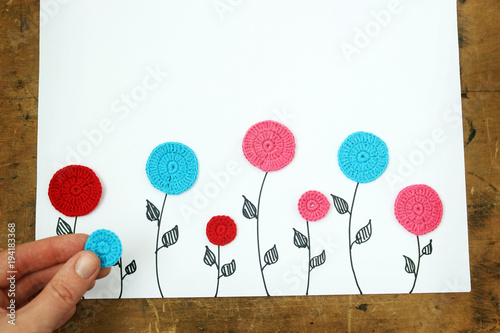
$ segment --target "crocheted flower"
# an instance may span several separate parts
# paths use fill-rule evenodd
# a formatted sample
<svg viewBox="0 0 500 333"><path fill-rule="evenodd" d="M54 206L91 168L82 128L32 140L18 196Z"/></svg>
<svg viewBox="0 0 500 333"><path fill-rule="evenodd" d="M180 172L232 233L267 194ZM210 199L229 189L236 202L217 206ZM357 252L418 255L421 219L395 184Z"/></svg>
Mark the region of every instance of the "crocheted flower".
<svg viewBox="0 0 500 333"><path fill-rule="evenodd" d="M167 194L177 195L182 193L189 189L193 185L197 178L198 172L198 161L194 152L187 146L183 144L175 142L166 142L156 147L149 156L146 166L146 172L152 185L159 190Z"/></svg>
<svg viewBox="0 0 500 333"><path fill-rule="evenodd" d="M413 185L405 188L399 193L395 201L394 210L398 222L408 231L418 236L423 235L432 231L440 224L443 212L443 208L441 199L434 189L426 185Z"/></svg>
<svg viewBox="0 0 500 333"><path fill-rule="evenodd" d="M330 208L330 204L326 196L321 193L317 191L308 191L303 194L300 198L298 203L298 207L300 215L307 221L317 221L323 218L328 212Z"/></svg>
<svg viewBox="0 0 500 333"><path fill-rule="evenodd" d="M99 258L101 262L101 267L110 267L116 264L120 258L122 254L122 246L119 237L113 232L105 229L101 229L93 232L89 237L85 245L85 250L94 252Z"/></svg>
<svg viewBox="0 0 500 333"><path fill-rule="evenodd" d="M51 203L58 211L67 216L73 217L86 215L92 211L98 204L100 200L102 192L102 187L98 177L90 168L79 165L71 165L57 171L53 176L50 182L48 192Z"/></svg>
<svg viewBox="0 0 500 333"><path fill-rule="evenodd" d="M276 171L281 169L288 165L293 159L295 152L295 140L291 131L285 126L277 122L269 120L257 123L248 130L243 140L243 152L247 160L253 165L266 172L271 171Z"/></svg>
<svg viewBox="0 0 500 333"><path fill-rule="evenodd" d="M226 245L233 241L236 236L237 229L234 220L228 216L213 216L207 224L206 230L206 234L209 240L212 244L221 246Z"/></svg>
<svg viewBox="0 0 500 333"><path fill-rule="evenodd" d="M357 132L348 136L341 145L338 151L338 161L341 171L350 179L359 183L367 183L375 180L382 175L388 165L389 158L388 149L384 141L375 135L367 132Z"/></svg>

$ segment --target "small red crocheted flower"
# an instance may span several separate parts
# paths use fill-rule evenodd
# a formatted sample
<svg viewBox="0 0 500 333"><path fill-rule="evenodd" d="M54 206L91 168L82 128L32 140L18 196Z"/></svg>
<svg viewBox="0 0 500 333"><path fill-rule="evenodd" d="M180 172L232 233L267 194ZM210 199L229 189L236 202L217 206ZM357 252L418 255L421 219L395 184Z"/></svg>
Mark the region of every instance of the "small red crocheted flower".
<svg viewBox="0 0 500 333"><path fill-rule="evenodd" d="M441 199L434 189L426 185L412 185L403 189L398 195L395 201L394 210L398 222L407 230L413 234L418 236L423 235L432 231L440 224L443 212L443 208Z"/></svg>
<svg viewBox="0 0 500 333"><path fill-rule="evenodd" d="M330 208L330 204L326 196L321 193L317 191L308 191L303 194L300 198L298 203L298 207L300 215L307 221L317 221L325 217L328 212Z"/></svg>
<svg viewBox="0 0 500 333"><path fill-rule="evenodd" d="M212 244L221 246L226 245L233 241L236 236L237 230L236 225L233 219L228 216L219 215L221 216L213 216L207 224L206 230L206 234L209 240Z"/></svg>
<svg viewBox="0 0 500 333"><path fill-rule="evenodd" d="M67 216L71 217L87 215L97 206L100 200L102 192L102 187L98 177L90 168L78 165L71 165L57 171L53 176L50 182L48 192L51 203L58 211Z"/></svg>
<svg viewBox="0 0 500 333"><path fill-rule="evenodd" d="M293 159L295 152L295 140L291 131L285 126L277 122L269 120L257 123L248 130L243 140L243 152L247 160L253 165L266 172L280 170L289 164Z"/></svg>

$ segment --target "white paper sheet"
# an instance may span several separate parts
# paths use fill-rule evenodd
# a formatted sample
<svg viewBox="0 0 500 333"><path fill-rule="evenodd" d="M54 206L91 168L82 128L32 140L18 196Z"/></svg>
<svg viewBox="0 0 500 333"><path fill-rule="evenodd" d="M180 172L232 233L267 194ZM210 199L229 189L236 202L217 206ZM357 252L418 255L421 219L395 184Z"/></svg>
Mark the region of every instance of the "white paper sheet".
<svg viewBox="0 0 500 333"><path fill-rule="evenodd" d="M280 261L263 270L270 295L304 295L307 281L307 250L293 246L293 228L305 233L306 224L297 210L298 199L307 189L340 196L350 203L356 183L344 177L337 163L337 150L346 136L359 130L374 133L385 141L391 158L386 172L376 181L359 186L352 224L352 236L371 219L373 232L369 241L352 248L353 264L363 293L409 293L415 277L405 271L404 254L417 262L417 239L398 223L393 213L394 201L399 191L410 184L426 184L438 191L444 206L443 220L436 230L419 238L423 246L433 240L433 254L422 257L414 293L470 291L470 284L456 9L456 1L364 0L353 1L261 0L148 1L41 0L40 71L36 239L54 236L60 216L71 224L74 219L63 216L51 206L47 193L49 181L57 170L72 163L92 167L103 184L103 196L95 211L78 219L77 232L90 233L103 227L117 233L123 244L123 266L135 259L137 271L123 279L123 298L159 297L155 268L156 224L146 219L146 198L160 208L165 195L151 185L145 172L146 160L154 147L168 141L182 142L192 148L199 160L199 176L193 187L181 195L168 197L161 234L178 224L180 240L173 246L159 251L159 275L164 297L214 297L218 271L203 262L206 245L217 253L205 234L206 223L214 215L230 215L239 228L235 241L221 248L221 264L235 260L237 269L232 276L220 278L218 296L265 296L257 252L255 221L242 217L243 194L256 204L264 172L247 162L240 147L246 130L259 121L274 119L291 129L297 142L295 158L286 168L269 174L262 197L260 231L261 256L276 243ZM351 270L347 236L348 215L339 215L333 205L325 219L310 224L312 255L325 251L327 262L311 271L309 294L359 294ZM115 266L110 276L98 282L87 298L117 298L120 292L120 271Z"/></svg>

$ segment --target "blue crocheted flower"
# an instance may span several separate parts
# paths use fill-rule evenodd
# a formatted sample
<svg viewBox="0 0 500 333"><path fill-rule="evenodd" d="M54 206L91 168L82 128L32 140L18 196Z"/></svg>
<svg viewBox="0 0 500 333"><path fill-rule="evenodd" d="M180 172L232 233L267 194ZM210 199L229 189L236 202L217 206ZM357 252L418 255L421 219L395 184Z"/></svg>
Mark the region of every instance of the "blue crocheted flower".
<svg viewBox="0 0 500 333"><path fill-rule="evenodd" d="M101 267L110 267L118 262L122 254L122 247L121 242L119 238L114 232L104 229L100 229L92 233L87 240L85 246L85 250L94 252L99 258L101 262Z"/></svg>
<svg viewBox="0 0 500 333"><path fill-rule="evenodd" d="M338 161L341 171L350 179L359 183L367 183L375 180L382 175L388 165L389 157L387 145L380 138L373 134L365 132L357 132L348 136L341 145L338 151Z"/></svg>
<svg viewBox="0 0 500 333"><path fill-rule="evenodd" d="M183 193L191 187L197 179L198 171L198 161L194 152L187 146L183 144L175 142L167 142L156 147L149 156L146 166L146 172L152 185L159 190L167 194L177 195Z"/></svg>

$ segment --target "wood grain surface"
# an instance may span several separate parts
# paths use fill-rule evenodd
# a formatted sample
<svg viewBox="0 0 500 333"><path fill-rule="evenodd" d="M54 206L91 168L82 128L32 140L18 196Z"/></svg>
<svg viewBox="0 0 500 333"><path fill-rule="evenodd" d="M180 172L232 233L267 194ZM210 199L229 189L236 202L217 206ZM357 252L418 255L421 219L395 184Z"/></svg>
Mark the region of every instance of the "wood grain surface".
<svg viewBox="0 0 500 333"><path fill-rule="evenodd" d="M500 252L498 244L500 236L500 219L498 202L500 186L499 153L500 143L500 0L458 0L464 137L472 283L472 293L393 295L285 297L267 298L165 299L113 300L82 300L73 318L59 332L230 332L247 331L270 332L393 332L467 332L500 331L499 317L500 287ZM17 244L34 240L36 169L39 27L39 2L32 0L7 0L0 3L0 243L0 249L6 249L7 222L17 222Z"/></svg>

